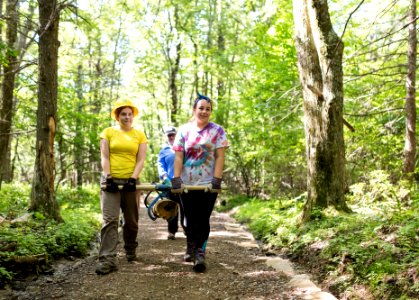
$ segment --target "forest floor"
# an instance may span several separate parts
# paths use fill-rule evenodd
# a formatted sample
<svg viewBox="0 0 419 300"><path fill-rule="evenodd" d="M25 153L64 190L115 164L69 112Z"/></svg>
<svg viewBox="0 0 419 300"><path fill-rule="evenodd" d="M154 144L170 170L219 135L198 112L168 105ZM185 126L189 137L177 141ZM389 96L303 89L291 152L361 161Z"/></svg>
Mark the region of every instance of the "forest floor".
<svg viewBox="0 0 419 300"><path fill-rule="evenodd" d="M251 234L227 214L214 212L211 218L211 232L207 248L207 269L205 273L195 273L192 269L192 263L182 262L186 241L182 231L178 232L175 240L167 240L167 222L162 219L152 220L147 216L146 209L142 206L140 210L140 228L138 236L139 246L137 250L138 261L127 263L121 242L118 246L118 257L119 271L106 275L97 275L94 270L97 263L97 249L83 259L63 259L54 263L52 272L48 275L29 275L24 280L16 281L4 290L0 290L0 299L32 300L61 299L182 299L212 299L245 299L249 300L264 299L337 299L330 294L321 291L300 268L272 253L265 255Z"/></svg>

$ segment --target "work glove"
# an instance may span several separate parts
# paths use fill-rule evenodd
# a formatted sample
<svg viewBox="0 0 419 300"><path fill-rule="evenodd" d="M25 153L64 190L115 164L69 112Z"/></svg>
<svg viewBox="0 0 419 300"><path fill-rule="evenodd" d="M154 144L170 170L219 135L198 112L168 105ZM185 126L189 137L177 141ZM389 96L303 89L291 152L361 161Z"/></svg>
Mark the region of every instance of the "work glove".
<svg viewBox="0 0 419 300"><path fill-rule="evenodd" d="M137 180L136 179L131 177L131 178L128 179L127 184L126 182L123 186L123 188L122 190L126 192L135 192L136 190L136 184Z"/></svg>
<svg viewBox="0 0 419 300"><path fill-rule="evenodd" d="M176 177L171 180L171 192L175 194L179 194L183 192L184 186L181 178L180 177Z"/></svg>
<svg viewBox="0 0 419 300"><path fill-rule="evenodd" d="M222 178L213 177L211 182L208 187L209 192L214 193L220 193L221 191L221 186Z"/></svg>
<svg viewBox="0 0 419 300"><path fill-rule="evenodd" d="M117 193L119 190L118 185L114 182L113 178L109 175L107 177L103 176L102 175L101 184L101 190L111 193Z"/></svg>
<svg viewBox="0 0 419 300"><path fill-rule="evenodd" d="M171 182L169 178L165 178L162 183L163 185L167 186L171 186Z"/></svg>

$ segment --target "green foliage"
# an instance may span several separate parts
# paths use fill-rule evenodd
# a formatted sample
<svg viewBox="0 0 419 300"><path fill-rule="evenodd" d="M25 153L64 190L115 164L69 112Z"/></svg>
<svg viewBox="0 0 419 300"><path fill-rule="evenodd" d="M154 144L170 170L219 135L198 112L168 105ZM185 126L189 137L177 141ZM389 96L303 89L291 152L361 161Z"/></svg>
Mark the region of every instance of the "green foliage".
<svg viewBox="0 0 419 300"><path fill-rule="evenodd" d="M16 182L12 184L6 184L2 185L0 192L0 199L3 201L0 201L0 215L6 218L11 219L17 218L19 214L27 208L29 202L28 196L30 193L30 186Z"/></svg>
<svg viewBox="0 0 419 300"><path fill-rule="evenodd" d="M390 173L394 177L399 177L403 166L403 155L405 124L405 117L404 104L406 95L407 31L399 29L403 26L400 20L405 17L409 4L403 1L396 2L390 11L383 8L389 4L385 1L379 2L367 0L363 5L360 12L356 17L351 19L351 26L348 26L344 36L345 50L344 60L345 88L345 118L355 127L355 132L347 132L345 138L349 179L349 184L358 182L360 177L373 170L384 170ZM358 3L349 1L345 10L339 5L337 14L341 16L335 23L339 24L346 17L344 11L352 11ZM380 19L380 25L376 26L376 19Z"/></svg>
<svg viewBox="0 0 419 300"><path fill-rule="evenodd" d="M355 128L355 132L345 131L346 157L350 190L347 200L356 215L339 215L332 211L316 211L311 223L301 228L297 226L298 215L303 204L306 179L304 124L301 89L297 69L297 55L293 41L294 27L291 1L212 1L216 7L209 8L209 2L180 0L168 1L87 1L78 2L77 16L73 10L63 9L60 26L59 97L56 141L58 186L74 179L76 172L83 174L83 184L97 182L100 166L98 133L104 128L113 124L109 117L111 103L119 97L130 97L140 107L140 114L136 121L149 138L147 158L141 181L156 180L156 157L162 140L161 127L169 124L186 122L192 113L190 105L197 89L213 98L216 107L211 118L225 127L231 146L226 153L226 168L224 176L232 192L244 193L248 196L281 199L261 202L255 198L236 197L227 201L224 210L240 204L242 208L237 216L242 220L251 222L257 236L269 243L286 247L297 252L325 241L330 252L330 267L336 269L342 257L354 261L346 267L356 276L366 276L375 286L390 285L393 279L380 276L380 268L393 273L391 262L396 254L390 256L388 242L376 239L367 230L379 235L389 229L397 238L394 247L415 252L416 221L418 194L408 183L393 184L401 177L405 127L404 109L407 42L406 11L410 5L405 1L394 2L365 0L358 10L359 1L329 2L335 29L345 45L343 58L345 99L344 116ZM89 189L73 190L65 188L56 193L66 224L52 224L37 212L25 225L1 226L1 237L20 242L15 252L21 255L54 251L58 254L83 252L89 229L97 227L96 219L93 225L88 221L98 209L97 193ZM15 181L32 182L37 98L37 44L33 43L23 54L17 73L11 147ZM11 221L26 211L30 189L26 184L3 185L0 194L0 215ZM179 71L175 79L178 115L171 116L170 72L174 70L175 48L180 45ZM27 4L19 7L20 24L36 23L29 14ZM7 54L13 54L4 42L0 42L0 64L7 64ZM374 265L374 258L363 253L369 248L381 261L382 266ZM356 255L356 259L343 254L342 242ZM356 246L369 238L374 240L364 248ZM350 280L339 281L350 287ZM341 242L332 243L336 235ZM25 33L25 28L19 26L19 32ZM26 36L34 36L33 28Z"/></svg>
<svg viewBox="0 0 419 300"><path fill-rule="evenodd" d="M330 289L335 294L352 295L352 299L357 299L355 286L363 285L378 299L416 299L419 295L419 286L416 278L419 265L417 258L419 254L418 237L419 220L417 213L419 206L419 193L415 185L402 181L396 184L390 182L389 175L381 170L365 175L366 181L351 186L351 193L348 197L348 202L354 213L343 214L329 208L318 213L318 217L306 224L300 225L298 220L303 204L300 198L263 200L252 199L236 201L234 197L230 203L240 205L235 214L235 218L247 224L255 237L273 246L288 250L290 256L297 258L300 262L309 261L316 266L315 273L319 275L319 281L327 281Z"/></svg>
<svg viewBox="0 0 419 300"><path fill-rule="evenodd" d="M410 204L412 201L410 197L412 187L410 182L405 181L401 181L396 185L391 183L389 174L387 172L380 170L375 170L364 176L364 182L360 182L352 185L350 188L350 194L347 198L348 202L351 203L355 201L360 205L365 205L371 209L376 209L376 215L378 216L382 215L385 219L391 214L398 211L403 203ZM366 208L357 206L356 210Z"/></svg>
<svg viewBox="0 0 419 300"><path fill-rule="evenodd" d="M263 240L266 242L270 242L272 238L275 238L277 243L283 244L282 238L288 240L292 234L290 231L284 232L284 226L291 228L296 225L298 214L301 208L301 204L294 199L289 200L283 199L264 201L259 200L254 198L242 205L235 216L239 221L247 223L252 232L258 240L259 239Z"/></svg>
<svg viewBox="0 0 419 300"><path fill-rule="evenodd" d="M236 207L240 206L249 201L249 199L247 196L241 195L231 195L231 196L226 199L228 200L223 200L221 203L221 205L216 207L216 210L220 212L224 212L229 211L235 207Z"/></svg>
<svg viewBox="0 0 419 300"><path fill-rule="evenodd" d="M0 267L0 282L4 280L4 279L7 280L11 280L13 277L13 273L8 271L7 270L6 268L2 267ZM0 285L1 287L1 283Z"/></svg>
<svg viewBox="0 0 419 300"><path fill-rule="evenodd" d="M230 126L235 129L228 132L232 150L227 152L229 165L233 170L240 183L235 184L246 188L244 192L249 196L288 194L299 195L305 188L304 136L303 124L300 119L302 112L302 106L299 91L296 87L298 77L295 48L292 41L293 35L292 9L290 2L281 2L276 9L272 9L270 14L258 16L264 21L257 22L248 34L248 52L242 66L243 71L246 75L244 83L237 98L233 103L235 113L230 118ZM245 147L246 151L236 151Z"/></svg>
<svg viewBox="0 0 419 300"><path fill-rule="evenodd" d="M12 263L13 257L23 257L43 254L47 255L48 262L63 256L81 256L86 255L100 227L101 216L100 212L98 186L94 186L76 189L68 187L62 187L56 194L61 208L61 212L64 222L60 223L47 219L39 213L33 214L25 221L13 222L17 217L25 214L30 187L26 185L13 185L3 184L0 194L2 204L0 214L6 219L0 226L0 249L11 248L0 252L0 264L6 266L0 270L0 284L12 279L15 271Z"/></svg>

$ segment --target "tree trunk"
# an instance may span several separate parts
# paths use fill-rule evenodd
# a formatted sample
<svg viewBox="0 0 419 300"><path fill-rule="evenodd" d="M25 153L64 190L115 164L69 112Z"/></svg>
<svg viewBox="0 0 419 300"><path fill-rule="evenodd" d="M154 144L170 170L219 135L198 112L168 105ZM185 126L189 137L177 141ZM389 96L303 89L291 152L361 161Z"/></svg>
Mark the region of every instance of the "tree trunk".
<svg viewBox="0 0 419 300"><path fill-rule="evenodd" d="M28 13L26 17L23 26L19 26L18 32L19 34L16 42L17 46L16 51L19 55L16 60L15 69L15 77L17 77L22 69L26 67L27 65L22 66L23 62L23 58L29 47L34 41L34 37L28 40L29 32L33 33L33 25L34 23L33 18L35 11L36 5L37 4L30 0L29 6ZM10 181L13 181L16 167L15 166L16 161L19 161L18 152L13 151L14 155L11 159L10 166ZM11 145L11 141L14 141L15 145L15 150L18 149L17 146L19 143L19 135L12 135L9 141L9 145L8 151L5 155L12 157ZM19 90L20 85L18 80L14 80L14 86L15 84L14 90ZM13 101L13 111L15 111L16 105L16 100L14 96ZM17 11L19 12L21 6L18 6ZM16 3L19 4L20 2Z"/></svg>
<svg viewBox="0 0 419 300"><path fill-rule="evenodd" d="M333 30L326 0L294 0L295 43L297 48L300 79L303 88L304 108L304 118L308 172L307 180L308 198L301 218L303 222L310 219L313 208L324 208L331 205L340 210L350 211L344 199L345 177L345 151L343 131L343 78L342 63L343 43Z"/></svg>
<svg viewBox="0 0 419 300"><path fill-rule="evenodd" d="M216 115L215 122L219 124L224 125L226 118L226 107L224 104L225 99L224 99L226 91L225 84L225 78L224 74L219 74L224 70L228 64L225 53L225 39L223 29L224 23L220 22L218 30L217 47L217 60L220 65L217 69L218 69L217 80L217 111ZM219 18L223 20L222 14Z"/></svg>
<svg viewBox="0 0 419 300"><path fill-rule="evenodd" d="M98 51L97 58L90 57L89 65L91 66L90 71L90 75L93 79L90 87L93 91L92 96L89 100L88 106L90 107L90 114L95 116L99 115L102 108L102 104L104 99L103 92L102 78L103 74L101 45L98 41L98 48L91 51ZM101 172L100 155L97 143L88 142L87 146L88 150L88 157L90 169L90 173L89 176L84 175L84 181L86 178L88 182L97 182L98 184ZM89 140L98 140L98 134L99 122L97 118L93 118L92 122L87 129L88 132L94 133L97 139L90 137ZM94 48L92 40L91 44L90 48Z"/></svg>
<svg viewBox="0 0 419 300"><path fill-rule="evenodd" d="M77 114L75 128L76 133L74 139L74 148L76 176L76 183L78 187L82 187L83 183L84 155L84 137L82 117L83 112L84 108L83 101L83 80L82 67L81 63L78 67L77 78L76 83L77 105L76 104Z"/></svg>
<svg viewBox="0 0 419 300"><path fill-rule="evenodd" d="M179 98L178 100L178 89L176 81L179 71L180 66L180 62L181 42L176 40L176 49L174 61L170 58L170 51L167 52L167 58L169 62L170 66L169 82L169 86L171 97L171 107L170 116L171 122L177 126L178 124ZM178 29L179 23L178 6L175 6L174 11L175 28Z"/></svg>
<svg viewBox="0 0 419 300"><path fill-rule="evenodd" d="M6 41L8 49L6 53L6 61L8 62L4 67L4 76L1 88L2 104L0 112L0 153L3 153L0 157L0 188L3 181L8 182L12 181L11 166L11 153L10 149L11 135L11 129L13 113L13 99L14 91L17 60L16 55L12 50L16 48L18 17L17 0L8 0L6 6L7 25L6 34Z"/></svg>
<svg viewBox="0 0 419 300"><path fill-rule="evenodd" d="M416 99L415 101L416 93L416 69L417 47L416 20L416 0L411 0L409 15L409 29L408 52L408 71L406 85L407 91L405 107L406 117L405 145L404 150L404 173L412 173L415 171L416 151Z"/></svg>
<svg viewBox="0 0 419 300"><path fill-rule="evenodd" d="M59 43L58 38L59 16L59 11L56 1L46 0L38 0L39 8L40 31L39 40L39 70L37 124L36 151L35 168L32 189L30 210L42 212L46 216L54 219L58 221L62 221L59 210L59 206L56 200L54 186L54 171L55 167L54 154L54 141L56 132L57 110L57 87L58 53Z"/></svg>
<svg viewBox="0 0 419 300"><path fill-rule="evenodd" d="M0 22L0 43L4 44L3 39L3 22ZM3 0L0 0L0 16L3 16L3 2L4 4ZM2 69L2 66L0 63L0 73Z"/></svg>
<svg viewBox="0 0 419 300"><path fill-rule="evenodd" d="M202 87L200 93L212 98L211 74L208 70L212 67L212 54L206 54L204 54L208 56L204 58L205 63L202 80ZM206 47L205 52L211 53L212 51L213 43L212 34L214 23L217 1L209 1L207 16L208 27L207 36Z"/></svg>

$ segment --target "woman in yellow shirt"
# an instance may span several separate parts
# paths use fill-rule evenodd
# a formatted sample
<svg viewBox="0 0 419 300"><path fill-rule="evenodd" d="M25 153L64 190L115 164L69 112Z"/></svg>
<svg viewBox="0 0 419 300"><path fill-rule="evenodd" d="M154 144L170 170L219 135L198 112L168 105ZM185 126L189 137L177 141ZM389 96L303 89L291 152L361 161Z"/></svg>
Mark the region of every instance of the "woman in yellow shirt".
<svg viewBox="0 0 419 300"><path fill-rule="evenodd" d="M134 261L136 257L139 209L137 195L136 185L139 181L139 177L144 165L147 146L147 139L143 131L132 127L133 120L138 114L138 108L129 100L119 101L115 103L110 116L119 123L118 125L104 129L100 135L100 143L102 172L101 181L101 203L102 215L101 242L99 252L99 263L96 268L96 274L104 275L117 270L116 253L118 238L119 212L122 211L124 217L123 232L124 247L128 261ZM123 189L118 189L120 184Z"/></svg>

